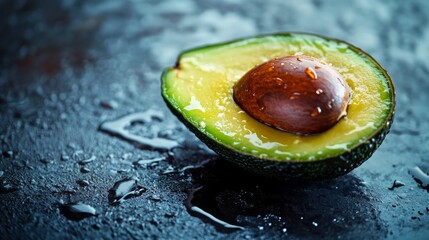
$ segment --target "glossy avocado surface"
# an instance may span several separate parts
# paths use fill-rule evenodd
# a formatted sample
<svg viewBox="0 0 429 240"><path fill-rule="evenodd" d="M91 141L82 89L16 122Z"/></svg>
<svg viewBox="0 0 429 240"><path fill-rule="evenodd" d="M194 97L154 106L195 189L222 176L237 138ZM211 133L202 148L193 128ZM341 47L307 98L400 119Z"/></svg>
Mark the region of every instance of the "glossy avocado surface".
<svg viewBox="0 0 429 240"><path fill-rule="evenodd" d="M293 179L320 179L337 177L350 171L369 158L381 143L389 130L393 119L395 104L395 94L393 84L386 71L371 57L359 49L345 42L305 33L282 33L270 35L258 36L189 50L179 56L176 66L166 69L162 75L162 96L173 113L198 137L218 154L247 170L270 177L286 180ZM264 124L250 116L237 105L233 98L233 87L247 72L256 66L272 59L296 55L304 55L319 59L340 73L352 91L352 97L347 109L347 115L326 131L311 135L299 135L278 130Z"/></svg>

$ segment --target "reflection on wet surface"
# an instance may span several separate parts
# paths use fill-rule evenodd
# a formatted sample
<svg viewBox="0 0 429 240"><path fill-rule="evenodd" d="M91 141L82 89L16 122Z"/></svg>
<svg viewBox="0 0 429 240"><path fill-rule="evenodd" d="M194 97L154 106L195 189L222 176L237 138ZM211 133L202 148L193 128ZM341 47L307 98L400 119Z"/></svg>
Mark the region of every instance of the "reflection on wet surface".
<svg viewBox="0 0 429 240"><path fill-rule="evenodd" d="M189 191L188 199L184 202L191 215L198 216L204 221L212 223L221 231L247 230L258 233L270 229L269 233L273 236L282 236L286 235L316 237L340 237L347 233L347 236L357 236L365 231L377 232L379 237L385 236L386 232L385 226L378 219L378 213L373 204L372 194L358 178L350 174L337 179L310 183L282 182L266 179L244 172L221 158L210 162L199 168L190 169L195 187Z"/></svg>

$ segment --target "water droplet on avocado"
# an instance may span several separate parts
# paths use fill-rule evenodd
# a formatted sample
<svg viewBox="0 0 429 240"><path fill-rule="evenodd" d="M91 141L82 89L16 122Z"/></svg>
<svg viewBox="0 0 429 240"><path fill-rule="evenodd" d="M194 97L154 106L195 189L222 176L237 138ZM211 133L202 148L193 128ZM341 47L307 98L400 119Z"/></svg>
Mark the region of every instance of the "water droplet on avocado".
<svg viewBox="0 0 429 240"><path fill-rule="evenodd" d="M319 95L323 93L323 90L321 89L317 89L316 92L317 95ZM332 107L332 106L331 105L331 107Z"/></svg>
<svg viewBox="0 0 429 240"><path fill-rule="evenodd" d="M82 219L94 216L96 216L96 210L92 206L85 204L81 202L75 202L73 203L65 204L60 206L59 208L61 213L62 214L67 218L71 220L78 221L82 220Z"/></svg>
<svg viewBox="0 0 429 240"><path fill-rule="evenodd" d="M124 200L142 195L147 189L142 186L137 185L137 179L130 178L126 178L114 183L114 185L109 191L109 196L108 194L109 203L112 205L117 205L124 201Z"/></svg>
<svg viewBox="0 0 429 240"><path fill-rule="evenodd" d="M322 111L320 107L315 107L311 112L311 114L310 112L311 117L315 117L319 115Z"/></svg>
<svg viewBox="0 0 429 240"><path fill-rule="evenodd" d="M317 74L313 68L309 67L307 67L306 69L305 67L305 72L307 76L311 78L312 80L316 80L317 78Z"/></svg>

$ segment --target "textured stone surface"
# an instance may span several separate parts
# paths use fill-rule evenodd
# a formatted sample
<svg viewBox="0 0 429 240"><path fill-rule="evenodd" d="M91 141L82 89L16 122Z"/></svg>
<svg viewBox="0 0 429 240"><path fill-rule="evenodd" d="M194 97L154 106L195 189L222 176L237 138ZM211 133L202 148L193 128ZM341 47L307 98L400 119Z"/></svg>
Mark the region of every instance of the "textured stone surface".
<svg viewBox="0 0 429 240"><path fill-rule="evenodd" d="M425 172L429 172L429 116L428 112L429 70L429 4L425 1L246 1L77 1L20 1L0 1L0 34L0 235L2 239L112 238L161 238L165 239L200 238L309 238L317 236L328 238L400 238L425 239L429 234L429 193L413 180L408 170L418 165ZM348 175L335 180L310 184L287 184L267 182L248 175L218 159L178 122L168 110L161 99L159 78L163 68L173 65L180 51L198 46L257 34L301 30L348 41L369 53L387 69L396 84L397 98L396 118L390 133L380 148L368 161ZM165 115L146 124L137 124L128 130L144 137L163 136L180 142L180 147L170 152L151 150L98 131L99 124L136 112L143 112L152 108ZM205 191L200 198L215 206L224 218L241 223L246 229L230 232L219 228L209 221L192 216L185 208L186 190L203 185ZM148 190L115 206L109 205L108 191L118 180L133 177ZM69 220L60 213L59 205L80 201L95 208L97 215L78 221ZM178 171L184 167L198 164L208 160L217 163L202 170ZM405 186L389 190L395 180L400 180ZM159 159L146 165L146 159Z"/></svg>

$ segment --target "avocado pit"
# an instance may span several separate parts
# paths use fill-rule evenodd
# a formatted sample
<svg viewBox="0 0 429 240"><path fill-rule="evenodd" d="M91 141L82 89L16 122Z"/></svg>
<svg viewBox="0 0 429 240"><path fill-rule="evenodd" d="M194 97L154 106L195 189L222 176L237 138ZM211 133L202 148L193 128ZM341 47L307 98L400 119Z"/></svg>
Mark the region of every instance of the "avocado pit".
<svg viewBox="0 0 429 240"><path fill-rule="evenodd" d="M276 129L300 135L305 135L321 133L334 126L341 118L345 116L348 104L351 98L351 90L341 75L331 66L315 58L307 56L289 56L270 60L255 67L245 74L233 87L233 97L235 101L244 111L257 120Z"/></svg>

